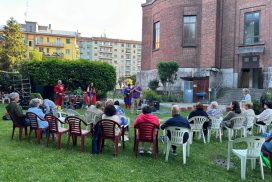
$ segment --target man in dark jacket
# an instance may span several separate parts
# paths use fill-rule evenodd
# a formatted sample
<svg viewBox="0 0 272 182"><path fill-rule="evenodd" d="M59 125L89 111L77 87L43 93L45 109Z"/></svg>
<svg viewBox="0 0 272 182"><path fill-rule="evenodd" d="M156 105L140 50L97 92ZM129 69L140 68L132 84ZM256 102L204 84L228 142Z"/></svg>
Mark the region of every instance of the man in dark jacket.
<svg viewBox="0 0 272 182"><path fill-rule="evenodd" d="M6 108L7 112L11 115L17 124L24 126L25 126L29 125L29 121L27 120L26 119L24 114L23 113L22 107L18 104L19 98L19 94L15 92L14 92L9 95L10 99L11 102L6 106Z"/></svg>
<svg viewBox="0 0 272 182"><path fill-rule="evenodd" d="M180 110L179 106L175 105L173 105L171 110L172 112L172 118L168 119L162 126L161 124L161 129L163 130L168 127L171 126L181 127L190 129L191 128L189 124L187 119L186 119L180 115ZM172 151L173 155L176 155L176 146L172 145ZM188 140L189 136L187 133L184 136L183 141L184 143ZM170 140L171 140L171 133L169 132L168 131L167 135Z"/></svg>

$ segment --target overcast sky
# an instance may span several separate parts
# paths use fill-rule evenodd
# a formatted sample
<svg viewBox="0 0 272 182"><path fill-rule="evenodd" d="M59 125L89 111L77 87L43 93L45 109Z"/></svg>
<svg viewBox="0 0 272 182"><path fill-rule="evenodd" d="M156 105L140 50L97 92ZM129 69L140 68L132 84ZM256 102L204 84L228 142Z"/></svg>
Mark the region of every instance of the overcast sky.
<svg viewBox="0 0 272 182"><path fill-rule="evenodd" d="M28 8L27 19L29 21L35 21L42 25L46 25L51 24L53 29L57 30L78 31L84 36L101 36L105 32L108 38L115 38L135 40L141 40L142 22L142 11L141 4L145 2L145 0L0 0L0 25L5 25L7 20L11 17L13 17L20 23L24 23L26 18L25 13Z"/></svg>

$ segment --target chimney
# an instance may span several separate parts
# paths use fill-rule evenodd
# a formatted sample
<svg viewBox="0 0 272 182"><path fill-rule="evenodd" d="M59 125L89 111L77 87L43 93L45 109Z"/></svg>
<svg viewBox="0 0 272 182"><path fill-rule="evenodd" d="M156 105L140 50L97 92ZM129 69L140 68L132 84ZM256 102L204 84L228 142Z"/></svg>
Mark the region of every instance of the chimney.
<svg viewBox="0 0 272 182"><path fill-rule="evenodd" d="M49 29L50 31L51 29L51 25L50 23L48 27Z"/></svg>

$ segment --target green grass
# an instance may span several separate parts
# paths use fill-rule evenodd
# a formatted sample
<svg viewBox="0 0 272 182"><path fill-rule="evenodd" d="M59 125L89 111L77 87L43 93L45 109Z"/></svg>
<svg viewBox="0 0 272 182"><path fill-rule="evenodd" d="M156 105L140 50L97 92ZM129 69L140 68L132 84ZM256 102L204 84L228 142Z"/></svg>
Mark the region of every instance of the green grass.
<svg viewBox="0 0 272 182"><path fill-rule="evenodd" d="M240 181L240 162L238 158L231 158L236 167L228 171L221 167L214 164L213 159L217 156L221 156L226 159L227 151L226 135L221 143L213 137L210 144L203 144L202 140L195 140L191 146L190 156L187 161L186 165L182 165L182 149L178 148L178 156L174 156L170 155L168 162L164 162L163 147L160 141L158 159L154 161L153 157L147 154L140 156L136 159L133 152L133 129L130 130L130 140L126 143L126 147L124 151L120 148L118 157L114 157L113 152L113 146L111 142L106 142L105 151L100 155L91 155L91 137L85 141L86 149L85 153L80 152L79 146L66 148L66 136L64 135L62 141L62 150L55 150L55 143L51 142L48 148L46 147L44 139L40 145L37 145L33 137L30 145L24 136L21 143L18 143L18 130L16 129L14 140L11 140L11 133L12 125L11 121L0 120L0 181L96 181L187 181L215 181L219 182L226 181ZM251 171L249 161L248 161L246 178L247 176L247 181L261 181L260 172L258 164L255 171ZM272 181L271 172L265 167L265 181ZM136 117L127 111L127 114L133 122ZM4 106L0 104L1 117L5 111ZM169 117L169 114L165 114L158 117Z"/></svg>

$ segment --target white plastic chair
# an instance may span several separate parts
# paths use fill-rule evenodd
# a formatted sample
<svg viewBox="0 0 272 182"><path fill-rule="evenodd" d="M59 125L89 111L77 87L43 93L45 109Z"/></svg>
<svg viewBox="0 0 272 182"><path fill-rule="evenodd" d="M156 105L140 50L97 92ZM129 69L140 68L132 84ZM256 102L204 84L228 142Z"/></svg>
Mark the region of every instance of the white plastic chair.
<svg viewBox="0 0 272 182"><path fill-rule="evenodd" d="M250 131L251 135L253 135L253 131L255 120L255 115L248 115L247 117L246 115L247 126L246 127L245 136L247 136L247 130L250 129L252 129Z"/></svg>
<svg viewBox="0 0 272 182"><path fill-rule="evenodd" d="M99 118L99 116L94 112L91 111L93 110L87 110L84 115L85 121L86 121L88 125L86 126L86 130L90 131L91 128L89 127L94 126L95 123L99 121L98 120L102 119L103 118Z"/></svg>
<svg viewBox="0 0 272 182"><path fill-rule="evenodd" d="M63 109L62 111L68 114L68 116L76 116L82 119L83 121L85 119L84 115L80 114L76 111L72 109Z"/></svg>
<svg viewBox="0 0 272 182"><path fill-rule="evenodd" d="M227 170L229 170L230 164L231 153L233 153L241 159L241 179L245 179L246 173L246 161L247 159L251 159L251 165L252 171L256 166L256 159L259 159L261 174L262 179L264 179L263 163L261 157L260 152L261 154L261 147L265 140L264 138L256 136L250 136L252 137L240 138L234 140L230 140L228 144L228 153L227 166ZM245 149L233 149L233 144L240 143L242 142L246 142L247 144L247 148Z"/></svg>
<svg viewBox="0 0 272 182"><path fill-rule="evenodd" d="M190 143L189 144L190 137L184 144L183 142L183 138L185 133L187 133L189 137L190 136L190 132L189 129L180 127L168 127L165 129L164 144L164 154L166 154L165 159L165 161L168 161L169 153L171 146L172 145L179 146L183 146L183 164L186 164L186 157L189 157ZM171 140L169 139L167 135L168 131L171 133Z"/></svg>
<svg viewBox="0 0 272 182"><path fill-rule="evenodd" d="M65 122L65 118L69 115L67 113L60 110L55 110L57 111L53 111L53 115L57 117L58 119L64 123ZM64 124L60 123L59 122L59 126L63 128L64 128Z"/></svg>
<svg viewBox="0 0 272 182"><path fill-rule="evenodd" d="M206 142L203 130L203 124L208 121L208 118L204 116L196 116L191 118L187 121L190 123L191 128L190 137L190 142L192 145L193 139L193 133L195 132L199 133L199 138L201 138L201 133L203 138L204 143L206 143ZM189 122L193 122L193 124L192 124Z"/></svg>
<svg viewBox="0 0 272 182"><path fill-rule="evenodd" d="M270 127L272 120L272 115L270 115L267 120L262 121L266 124L265 125L257 124L256 122L256 126L259 127L259 133L262 132L263 133L267 132L267 129L269 125Z"/></svg>
<svg viewBox="0 0 272 182"><path fill-rule="evenodd" d="M208 143L210 143L210 140L212 131L216 131L216 138L219 134L219 139L221 143L222 141L222 132L221 123L223 119L222 117L218 118L214 117L209 117L211 121L212 124L210 129L208 129Z"/></svg>
<svg viewBox="0 0 272 182"><path fill-rule="evenodd" d="M243 124L245 120L245 117L243 116L237 116L239 117L235 117L231 119L230 118L230 122L233 122L233 126L232 128L226 127L228 131L228 140L230 141L232 138L234 134L234 131L238 132L236 131L241 130L241 137L244 136L245 138L246 129L244 125Z"/></svg>

